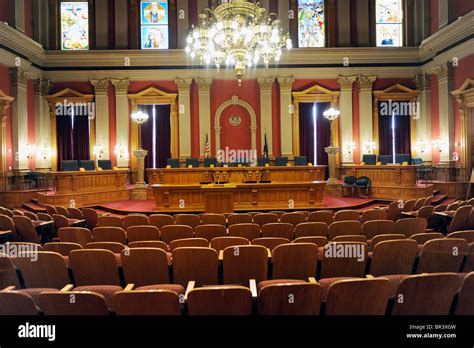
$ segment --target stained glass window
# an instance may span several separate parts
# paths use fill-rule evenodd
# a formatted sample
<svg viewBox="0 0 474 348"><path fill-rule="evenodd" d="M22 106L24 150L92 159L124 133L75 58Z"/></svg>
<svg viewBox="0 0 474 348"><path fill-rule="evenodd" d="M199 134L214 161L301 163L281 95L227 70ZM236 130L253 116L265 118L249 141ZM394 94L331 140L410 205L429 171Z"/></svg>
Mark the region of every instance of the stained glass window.
<svg viewBox="0 0 474 348"><path fill-rule="evenodd" d="M325 47L325 23L324 0L298 0L298 33L299 47Z"/></svg>
<svg viewBox="0 0 474 348"><path fill-rule="evenodd" d="M382 47L392 46L395 47L399 47L403 45L403 19L402 0L376 0L376 36L377 46Z"/></svg>
<svg viewBox="0 0 474 348"><path fill-rule="evenodd" d="M85 50L89 49L89 23L88 2L75 2L71 1L69 2L61 2L60 10L61 12L61 50Z"/></svg>
<svg viewBox="0 0 474 348"><path fill-rule="evenodd" d="M168 18L168 0L164 0L160 1L141 1L141 49L169 49L169 42L168 35L169 37Z"/></svg>

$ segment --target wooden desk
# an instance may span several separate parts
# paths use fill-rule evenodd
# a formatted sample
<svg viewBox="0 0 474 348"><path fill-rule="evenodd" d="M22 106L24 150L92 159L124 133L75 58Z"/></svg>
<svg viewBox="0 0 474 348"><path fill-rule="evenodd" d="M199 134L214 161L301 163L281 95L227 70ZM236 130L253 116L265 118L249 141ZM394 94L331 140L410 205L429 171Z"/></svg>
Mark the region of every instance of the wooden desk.
<svg viewBox="0 0 474 348"><path fill-rule="evenodd" d="M371 179L370 198L397 199L409 199L425 197L432 195L433 189L433 185L417 185L417 166L409 165L405 166L399 165L345 165L339 168L343 175L360 177L365 175Z"/></svg>
<svg viewBox="0 0 474 348"><path fill-rule="evenodd" d="M38 193L39 199L44 203L56 205L70 206L70 200L74 200L76 206L78 206L130 199L130 193L126 186L130 180L130 170L105 170L103 171L88 171L82 172L78 171L64 172L52 172L56 189L52 192Z"/></svg>
<svg viewBox="0 0 474 348"><path fill-rule="evenodd" d="M219 213L229 213L233 211L269 209L310 209L323 206L323 194L326 184L322 181L314 181L312 182L272 183L209 185L168 185L156 184L151 186L155 199L156 205L155 210L162 212L197 212L201 211Z"/></svg>
<svg viewBox="0 0 474 348"><path fill-rule="evenodd" d="M206 168L202 167L196 168L169 168L147 169L148 181L150 185L159 184L175 184L179 185L188 184L194 184L202 182L227 182L242 183L246 181L253 181L268 180L274 182L302 182L321 181L325 180L325 176L326 166L273 166L269 167L224 167Z"/></svg>

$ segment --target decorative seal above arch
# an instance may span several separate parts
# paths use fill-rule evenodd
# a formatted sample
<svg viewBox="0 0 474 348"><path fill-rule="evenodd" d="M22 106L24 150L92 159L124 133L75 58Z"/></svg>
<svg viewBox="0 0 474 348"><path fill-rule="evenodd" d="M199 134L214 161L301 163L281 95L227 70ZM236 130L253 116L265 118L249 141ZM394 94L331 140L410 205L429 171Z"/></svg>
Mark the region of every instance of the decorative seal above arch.
<svg viewBox="0 0 474 348"><path fill-rule="evenodd" d="M220 118L222 114L225 109L231 106L237 105L243 107L249 113L251 120L250 130L251 136L251 144L252 150L256 150L257 130L257 120L255 111L252 106L248 103L240 99L235 95L228 100L222 103L217 110L215 116L214 128L216 145L216 151L220 150L220 135L221 131Z"/></svg>

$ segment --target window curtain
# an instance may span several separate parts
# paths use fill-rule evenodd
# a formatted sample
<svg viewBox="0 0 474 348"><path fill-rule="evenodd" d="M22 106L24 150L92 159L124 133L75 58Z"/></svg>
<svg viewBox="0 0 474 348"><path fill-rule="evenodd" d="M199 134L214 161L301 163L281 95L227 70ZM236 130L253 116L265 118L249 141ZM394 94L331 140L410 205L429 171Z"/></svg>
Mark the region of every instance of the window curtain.
<svg viewBox="0 0 474 348"><path fill-rule="evenodd" d="M396 114L394 118L394 127L395 149L395 154L411 154L411 136L410 115ZM389 115L381 115L380 111L381 107L381 101L378 105L379 109L379 155L393 155L392 117Z"/></svg>
<svg viewBox="0 0 474 348"><path fill-rule="evenodd" d="M89 140L90 134L89 121L89 115L77 112L76 111L73 123L73 135L74 155L74 159L79 160L90 160L90 147Z"/></svg>
<svg viewBox="0 0 474 348"><path fill-rule="evenodd" d="M330 107L330 103L316 103L316 140L314 139L314 132L313 111L314 103L299 103L299 121L300 143L300 155L306 156L308 161L316 165L328 165L328 156L324 149L330 145L330 123L323 115L324 111ZM314 163L315 150L313 144L316 141L316 149L317 163Z"/></svg>
<svg viewBox="0 0 474 348"><path fill-rule="evenodd" d="M56 131L57 153L57 170L60 171L62 170L62 161L74 159L73 142L72 122L72 118L68 115L64 116L60 115L56 115Z"/></svg>
<svg viewBox="0 0 474 348"><path fill-rule="evenodd" d="M155 168L166 167L167 159L171 157L171 136L170 113L170 105L140 105L139 110L149 115L149 120L142 125L142 148L148 151L147 157L145 159L145 168ZM155 147L153 143L154 133L155 135ZM152 111L154 107L155 112Z"/></svg>

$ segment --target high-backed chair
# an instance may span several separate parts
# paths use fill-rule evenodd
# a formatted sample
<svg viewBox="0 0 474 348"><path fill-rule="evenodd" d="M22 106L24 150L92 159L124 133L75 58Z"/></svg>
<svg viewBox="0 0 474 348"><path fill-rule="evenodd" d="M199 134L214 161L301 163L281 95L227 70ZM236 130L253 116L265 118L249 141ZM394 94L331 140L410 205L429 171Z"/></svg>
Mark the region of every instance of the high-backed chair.
<svg viewBox="0 0 474 348"><path fill-rule="evenodd" d="M305 156L295 156L294 159L294 165L297 166L307 166L308 164L307 157Z"/></svg>
<svg viewBox="0 0 474 348"><path fill-rule="evenodd" d="M58 230L59 241L63 242L67 242L81 244L79 245L84 246L88 243L93 241L92 235L89 229L80 227L63 227Z"/></svg>
<svg viewBox="0 0 474 348"><path fill-rule="evenodd" d="M199 160L196 158L186 158L185 163L186 168L190 166L190 165L194 168L200 167L199 166Z"/></svg>
<svg viewBox="0 0 474 348"><path fill-rule="evenodd" d="M170 166L170 168L179 168L179 159L177 158L168 158L166 164L168 166Z"/></svg>
<svg viewBox="0 0 474 348"><path fill-rule="evenodd" d="M286 238L276 237L264 237L262 238L258 238L251 241L252 246L253 245L257 245L262 246L266 248L270 251L271 251L276 247L282 244L286 244L290 243L290 240Z"/></svg>
<svg viewBox="0 0 474 348"><path fill-rule="evenodd" d="M221 225L215 224L208 224L204 225L200 225L196 226L194 231L196 236L194 237L207 239L209 242L214 238L219 237L223 237L227 236L227 232L226 227Z"/></svg>
<svg viewBox="0 0 474 348"><path fill-rule="evenodd" d="M40 293L39 297L39 305L46 316L53 315L71 315L75 316L82 315L89 315L93 316L100 315L109 315L110 313L105 297L99 293L78 291L70 291L66 292L59 291L55 292ZM70 302L73 295L74 302Z"/></svg>
<svg viewBox="0 0 474 348"><path fill-rule="evenodd" d="M395 294L395 298L403 298L403 301L394 301L394 303L391 315L429 315L433 316L437 315L448 315L455 296L461 286L463 279L456 274L452 273L434 273L432 274L426 274L412 275L407 277L401 281Z"/></svg>
<svg viewBox="0 0 474 348"><path fill-rule="evenodd" d="M363 277L367 260L368 250L368 246L366 243L354 242L339 242L335 243L330 243L326 245L324 251L321 256L321 263L320 278L345 277ZM353 251L344 253L345 258L340 256L337 251L341 249L347 250L351 250Z"/></svg>
<svg viewBox="0 0 474 348"><path fill-rule="evenodd" d="M70 252L69 259L71 268L73 272L76 285L120 285L120 281L117 260L114 254L108 250L91 249L89 250L75 250Z"/></svg>
<svg viewBox="0 0 474 348"><path fill-rule="evenodd" d="M358 211L354 210L339 210L341 211L337 211L334 216L334 221L344 221L353 220L358 221L360 220L360 216Z"/></svg>
<svg viewBox="0 0 474 348"><path fill-rule="evenodd" d="M362 161L363 163L364 161L365 165L376 165L377 160L376 159L376 155L374 154L363 154Z"/></svg>
<svg viewBox="0 0 474 348"><path fill-rule="evenodd" d="M149 224L156 227L161 228L162 226L169 225L173 225L174 223L174 217L170 215L166 214L153 214L149 216Z"/></svg>
<svg viewBox="0 0 474 348"><path fill-rule="evenodd" d="M95 227L92 231L93 240L97 242L116 242L124 244L128 243L127 242L127 238L126 233L124 229L119 227Z"/></svg>
<svg viewBox="0 0 474 348"><path fill-rule="evenodd" d="M189 281L195 281L197 286L208 285L215 285L218 281L218 254L216 250L206 247L180 247L173 250L173 268L174 280L176 284L187 285Z"/></svg>
<svg viewBox="0 0 474 348"><path fill-rule="evenodd" d="M136 226L131 226L126 229L127 234L127 238L129 242L138 241L149 241L156 240L156 241L160 240L160 231L157 227L148 225L140 225Z"/></svg>
<svg viewBox="0 0 474 348"><path fill-rule="evenodd" d="M8 288L0 291L0 315L3 316L11 315L22 316L33 316L39 314L39 310L32 296L24 291L17 291L13 289ZM14 288L13 286L10 288Z"/></svg>
<svg viewBox="0 0 474 348"><path fill-rule="evenodd" d="M418 263L416 273L420 274L423 273L448 272L460 272L463 261L468 252L469 246L468 242L466 240L459 238L444 238L440 239L436 239L428 241L424 244L420 254L419 262Z"/></svg>
<svg viewBox="0 0 474 348"><path fill-rule="evenodd" d="M269 223L275 223L279 221L278 215L273 213L259 213L253 216L254 223L258 224L261 227L266 224Z"/></svg>
<svg viewBox="0 0 474 348"><path fill-rule="evenodd" d="M393 163L393 159L392 155L379 155L378 157L378 161L383 165L385 165Z"/></svg>
<svg viewBox="0 0 474 348"><path fill-rule="evenodd" d="M323 222L329 225L334 221L334 212L332 211L315 211L317 212L312 212L308 215L307 220L307 222Z"/></svg>
<svg viewBox="0 0 474 348"><path fill-rule="evenodd" d="M213 157L206 157L208 158L204 158L204 167L210 167L212 165L217 166L217 159Z"/></svg>
<svg viewBox="0 0 474 348"><path fill-rule="evenodd" d="M99 167L103 170L111 170L113 169L112 165L112 161L110 160L103 160L99 159L98 162L98 167Z"/></svg>
<svg viewBox="0 0 474 348"><path fill-rule="evenodd" d="M288 213L284 213L280 218L280 222L289 223L290 223L294 226L295 226L306 221L306 216L304 213L300 212L292 212Z"/></svg>
<svg viewBox="0 0 474 348"><path fill-rule="evenodd" d="M95 166L95 164L93 160L80 160L79 162L79 166L80 168L84 168L87 171L92 171L96 169Z"/></svg>
<svg viewBox="0 0 474 348"><path fill-rule="evenodd" d="M292 243L290 244L286 244L280 245L273 249L272 253L273 269L273 279L299 279L303 280L309 277L315 277L318 258L318 249L316 245L309 243L298 243L296 244Z"/></svg>
<svg viewBox="0 0 474 348"><path fill-rule="evenodd" d="M244 213L233 213L235 214L230 214L227 218L228 222L227 222L229 227L235 224L250 223L254 222L253 221L253 219L252 215Z"/></svg>
<svg viewBox="0 0 474 348"><path fill-rule="evenodd" d="M379 209L371 209L363 212L360 218L361 223L363 224L368 221L377 220L383 220L387 219L387 213L385 210Z"/></svg>
<svg viewBox="0 0 474 348"><path fill-rule="evenodd" d="M122 251L121 255L121 259L125 283L131 284L132 282L136 286L143 286L157 284L166 284L170 283L170 280L168 268L168 258L165 251L157 248L130 248Z"/></svg>
<svg viewBox="0 0 474 348"><path fill-rule="evenodd" d="M227 219L226 219L225 215L221 214L208 213L204 213L201 217L201 224L216 224L224 226L226 226Z"/></svg>
<svg viewBox="0 0 474 348"><path fill-rule="evenodd" d="M192 289L188 294L187 302L189 315L199 315L210 316L208 315L220 316L233 315L231 316L242 315L252 315L252 293L250 289L246 287L230 285L228 286L212 286L201 288Z"/></svg>
<svg viewBox="0 0 474 348"><path fill-rule="evenodd" d="M200 224L200 218L198 215L192 214L179 214L175 215L175 223L179 225L187 225L189 226L193 229L198 225Z"/></svg>
<svg viewBox="0 0 474 348"><path fill-rule="evenodd" d="M40 237L37 232L31 220L25 216L13 216L13 221L15 225L16 231L21 241L25 242L38 243L40 242Z"/></svg>
<svg viewBox="0 0 474 348"><path fill-rule="evenodd" d="M404 240L391 240L380 242L374 247L371 261L369 273L374 276L379 276L397 274L411 274L418 250L418 244L413 240L406 239Z"/></svg>
<svg viewBox="0 0 474 348"><path fill-rule="evenodd" d="M316 236L320 236L327 237L328 231L328 226L326 223L322 222L302 222L304 223L300 223L295 226L294 231L295 238L303 237Z"/></svg>
<svg viewBox="0 0 474 348"><path fill-rule="evenodd" d="M226 237L216 237L211 240L210 247L219 252L230 246L250 245L250 241L248 239L240 237L224 236Z"/></svg>
<svg viewBox="0 0 474 348"><path fill-rule="evenodd" d="M207 239L201 238L181 238L183 239L178 239L172 240L169 244L169 248L172 253L176 248L188 247L201 247L208 248L210 243Z"/></svg>
<svg viewBox="0 0 474 348"><path fill-rule="evenodd" d="M317 245L318 247L322 247L326 245L328 242L328 241L327 237L321 236L308 236L306 237L300 237L296 238L290 243L311 243Z"/></svg>
<svg viewBox="0 0 474 348"><path fill-rule="evenodd" d="M319 315L320 313L322 290L320 285L315 282L308 282L295 280L285 281L280 282L276 281L262 282L258 285L258 311L259 315L314 315ZM294 301L289 301L290 297Z"/></svg>
<svg viewBox="0 0 474 348"><path fill-rule="evenodd" d="M391 292L390 282L386 279L381 278L379 279L349 279L336 281L330 285L328 290L325 311L325 315L384 315L386 311Z"/></svg>
<svg viewBox="0 0 474 348"><path fill-rule="evenodd" d="M98 219L97 226L101 227L105 226L116 227L121 227L122 229L123 225L122 218L117 216L99 216Z"/></svg>
<svg viewBox="0 0 474 348"><path fill-rule="evenodd" d="M454 315L474 315L474 272L469 272L464 278L464 280L458 294L456 306Z"/></svg>
<svg viewBox="0 0 474 348"><path fill-rule="evenodd" d="M166 225L168 226L163 226L161 229L161 240L168 244L169 244L173 241L178 239L191 238L194 236L193 228L187 225Z"/></svg>
<svg viewBox="0 0 474 348"><path fill-rule="evenodd" d="M147 215L143 214L132 213L122 218L123 228L127 229L129 227L134 226L138 226L149 225L149 220Z"/></svg>
<svg viewBox="0 0 474 348"><path fill-rule="evenodd" d="M460 238L465 239L469 244L474 243L474 230L467 230L463 231L453 232L447 235L448 238Z"/></svg>
<svg viewBox="0 0 474 348"><path fill-rule="evenodd" d="M79 171L79 165L77 160L69 160L65 161L62 161L61 164L61 170L64 171Z"/></svg>
<svg viewBox="0 0 474 348"><path fill-rule="evenodd" d="M471 214L472 206L468 205L466 206L462 206L457 209L450 224L449 223L448 232L449 233L463 230L467 223Z"/></svg>
<svg viewBox="0 0 474 348"><path fill-rule="evenodd" d="M147 315L154 316L176 316L181 315L181 311L180 294L168 289L159 289L153 290L148 290L121 291L114 294L114 300L116 308L116 315L139 316Z"/></svg>
<svg viewBox="0 0 474 348"><path fill-rule="evenodd" d="M240 223L236 224L233 224L229 226L228 231L228 236L242 237L247 239L250 241L260 237L260 234L261 230L260 225L253 223Z"/></svg>
<svg viewBox="0 0 474 348"><path fill-rule="evenodd" d="M405 218L395 221L395 229L396 233L400 233L406 235L404 236L409 237L415 234L423 233L426 231L427 223L426 219L418 218Z"/></svg>
<svg viewBox="0 0 474 348"><path fill-rule="evenodd" d="M223 252L223 276L225 284L248 284L250 279L255 279L257 283L267 279L268 263L268 252L264 247L257 245L246 245L248 246L228 247Z"/></svg>
<svg viewBox="0 0 474 348"><path fill-rule="evenodd" d="M277 156L275 159L275 165L278 166L286 166L288 163L288 157L284 156Z"/></svg>
<svg viewBox="0 0 474 348"><path fill-rule="evenodd" d="M20 283L17 274L16 266L8 255L4 254L0 254L0 290L10 286L20 287Z"/></svg>
<svg viewBox="0 0 474 348"><path fill-rule="evenodd" d="M274 223L268 223L263 225L262 228L262 237L272 237L285 238L289 240L293 240L294 238L294 228L292 224L283 222L276 222Z"/></svg>
<svg viewBox="0 0 474 348"><path fill-rule="evenodd" d="M402 210L400 202L396 201L390 203L387 209L387 215L386 219L394 221L398 220L400 216Z"/></svg>
<svg viewBox="0 0 474 348"><path fill-rule="evenodd" d="M361 233L361 225L359 221L343 220L345 221L339 221L332 223L329 227L328 235L328 239L330 240L338 236L347 235L360 235Z"/></svg>
<svg viewBox="0 0 474 348"><path fill-rule="evenodd" d="M391 220L372 220L363 223L362 226L361 234L367 237L369 240L378 235L385 234L393 234L395 230L395 223Z"/></svg>
<svg viewBox="0 0 474 348"><path fill-rule="evenodd" d="M98 223L98 218L99 218L98 214L96 210L91 208L82 208L82 213L84 220L85 218L86 227L92 230L92 229L96 227Z"/></svg>

